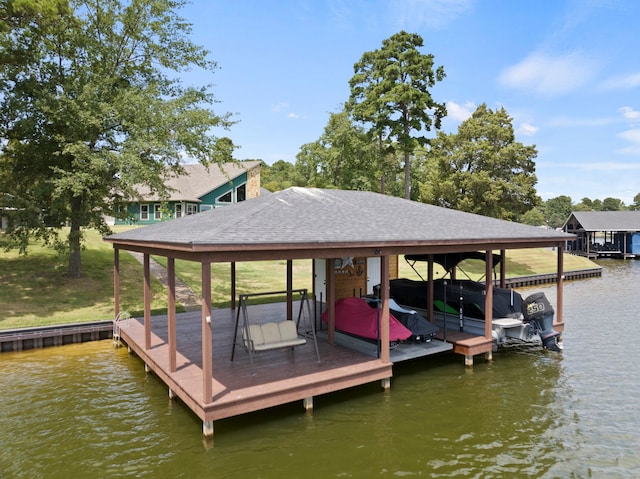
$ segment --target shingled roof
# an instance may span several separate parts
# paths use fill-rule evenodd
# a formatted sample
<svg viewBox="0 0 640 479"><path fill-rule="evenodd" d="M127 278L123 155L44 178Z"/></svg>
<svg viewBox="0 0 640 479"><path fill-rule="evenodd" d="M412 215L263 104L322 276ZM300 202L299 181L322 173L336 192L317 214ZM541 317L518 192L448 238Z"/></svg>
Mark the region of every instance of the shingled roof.
<svg viewBox="0 0 640 479"><path fill-rule="evenodd" d="M470 250L476 245L496 244L496 248L550 246L572 239L573 235L448 209L371 192L317 189L293 187L273 194L229 206L108 236L105 240L125 249L145 249L154 248L197 252L242 251L307 251L308 257L319 257L317 249L347 248L399 248L416 252L429 250L429 246L459 246L459 250Z"/></svg>
<svg viewBox="0 0 640 479"><path fill-rule="evenodd" d="M581 230L595 232L613 232L617 231L628 232L635 232L640 231L640 211L590 211L586 212L578 211L572 213L562 229L566 229L567 225L573 217L578 224L577 230Z"/></svg>
<svg viewBox="0 0 640 479"><path fill-rule="evenodd" d="M200 164L182 164L183 174L170 176L165 183L169 190L169 198L164 199L170 201L180 201L199 202L201 197L242 174L260 165L262 161L256 160L237 163L214 164L207 166ZM151 193L148 187L141 185L137 187L139 195L147 201L159 201L163 199L156 193Z"/></svg>

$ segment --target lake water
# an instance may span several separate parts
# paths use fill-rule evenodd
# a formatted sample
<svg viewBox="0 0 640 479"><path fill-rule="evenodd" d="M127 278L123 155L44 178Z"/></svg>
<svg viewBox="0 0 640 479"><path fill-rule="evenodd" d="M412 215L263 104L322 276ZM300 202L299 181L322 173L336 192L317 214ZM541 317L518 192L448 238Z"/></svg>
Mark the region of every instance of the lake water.
<svg viewBox="0 0 640 479"><path fill-rule="evenodd" d="M603 277L565 284L565 351L559 355L537 347L513 346L494 354L494 363L485 363L479 356L473 369L465 369L461 356L449 355L427 358L395 366L391 391L382 393L378 383L315 398L313 414L305 414L298 403L215 423L215 442L203 441L200 421L184 405L168 398L166 387L153 375L146 374L139 359L105 341L0 355L0 478L207 478L368 478L372 477L559 478L640 478L640 332L639 261L605 261ZM555 285L542 289L555 306Z"/></svg>

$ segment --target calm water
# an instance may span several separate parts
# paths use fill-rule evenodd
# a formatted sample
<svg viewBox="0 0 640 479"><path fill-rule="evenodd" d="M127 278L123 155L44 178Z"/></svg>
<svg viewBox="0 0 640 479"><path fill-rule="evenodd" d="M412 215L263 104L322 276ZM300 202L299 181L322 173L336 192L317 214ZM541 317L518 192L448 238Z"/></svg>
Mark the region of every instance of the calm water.
<svg viewBox="0 0 640 479"><path fill-rule="evenodd" d="M383 393L376 384L314 399L314 413L306 416L299 403L215 423L216 437L213 443L202 441L200 421L180 403L169 401L166 388L155 376L145 374L140 360L104 341L0 356L0 478L107 478L130 477L177 478L274 478L455 477L478 478L556 477L633 478L640 476L640 344L639 309L640 261L607 261L602 278L565 284L565 351L560 355L532 347L515 346L496 354L492 365L479 360L472 370L465 370L461 356L446 355L395 366L391 392ZM543 289L555 305L555 287Z"/></svg>

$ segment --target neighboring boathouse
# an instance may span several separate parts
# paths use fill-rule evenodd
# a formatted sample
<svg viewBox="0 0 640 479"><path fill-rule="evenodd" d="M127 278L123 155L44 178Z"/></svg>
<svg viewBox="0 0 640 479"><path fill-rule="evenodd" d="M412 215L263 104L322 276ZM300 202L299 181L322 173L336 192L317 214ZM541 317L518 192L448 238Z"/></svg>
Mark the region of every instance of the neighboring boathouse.
<svg viewBox="0 0 640 479"><path fill-rule="evenodd" d="M563 227L563 231L577 235L575 239L567 243L567 250L572 253L594 258L608 257L625 258L633 258L640 257L640 211L589 211L587 212L572 212Z"/></svg>
<svg viewBox="0 0 640 479"><path fill-rule="evenodd" d="M562 332L563 253L566 242L575 239L573 235L452 210L371 192L293 188L229 206L109 236L105 240L113 244L115 255L114 279L116 316L120 315L120 282L119 253L125 250L144 254L144 318L133 318L118 322L117 334L169 388L170 397L178 397L202 419L204 436L213 436L213 421L299 400L310 410L315 396L379 380L388 389L397 352L390 350L389 282L394 273L396 256L405 254L428 255L482 251L485 255L487 279L492 277L494 254L504 256L507 249L553 247L557 252L557 300L554 330ZM344 293L339 278L345 266L380 285L378 350L371 355L342 343L335 327L335 302ZM241 295L236 305L236 263L259 260L287 260L286 304L249 306L248 297L274 293L259 291ZM479 336L448 330L437 340L417 346L413 357L448 350L464 355L466 364L477 354L492 358L492 280L486 284L486 334ZM175 259L201 263L202 311L176 315L175 284ZM168 257L168 315L151 317L150 255ZM212 310L211 264L231 263L230 281L232 288L232 310ZM314 276L324 276L324 297L313 305L316 292L293 289L293 260L314 260ZM304 311L311 326L304 326L307 339L302 341L289 326L299 320ZM251 317L251 346L248 351L239 325ZM324 334L316 334L315 314L321 308L327 319ZM371 294L372 281L362 283L363 293ZM503 260L499 282L503 284L505 276ZM433 280L430 263L429 282ZM324 263L324 271L315 270Z"/></svg>

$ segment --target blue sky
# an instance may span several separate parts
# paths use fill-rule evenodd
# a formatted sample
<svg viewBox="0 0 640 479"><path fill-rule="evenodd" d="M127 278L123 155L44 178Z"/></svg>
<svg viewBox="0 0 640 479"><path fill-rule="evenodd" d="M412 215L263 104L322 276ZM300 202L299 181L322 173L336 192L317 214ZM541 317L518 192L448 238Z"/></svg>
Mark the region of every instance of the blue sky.
<svg viewBox="0 0 640 479"><path fill-rule="evenodd" d="M270 164L278 160L294 162L301 145L318 140L332 112L338 112L349 95L349 79L354 75L353 66L364 53L381 47L382 41L401 30L422 35L425 43L421 52L434 54L435 64L444 66L447 77L431 90L435 100L447 103L448 115L442 130L452 132L483 102L493 109L504 107L513 119L517 141L537 147L536 169L538 194L544 199L568 194L577 203L584 197L603 199L612 196L630 204L640 189L640 33L640 2L629 0L544 0L532 1L492 0L196 0L180 12L193 26L192 39L210 51L210 56L219 66L213 75L192 71L183 76L184 83L213 84L212 90L219 102L217 112L231 112L239 122L227 133L240 148L235 155L238 159L261 159Z"/></svg>

